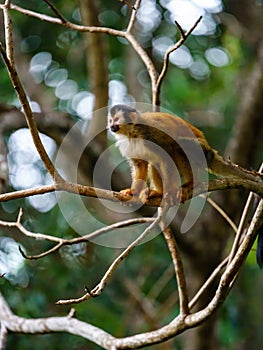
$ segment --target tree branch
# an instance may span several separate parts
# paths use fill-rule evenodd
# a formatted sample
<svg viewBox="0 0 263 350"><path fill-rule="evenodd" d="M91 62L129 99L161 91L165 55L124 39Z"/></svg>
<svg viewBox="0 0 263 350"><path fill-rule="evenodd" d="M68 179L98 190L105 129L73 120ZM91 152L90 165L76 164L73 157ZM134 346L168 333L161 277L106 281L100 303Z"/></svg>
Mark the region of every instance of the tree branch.
<svg viewBox="0 0 263 350"><path fill-rule="evenodd" d="M11 332L29 334L42 334L54 332L68 332L68 333L80 336L93 342L105 349L112 349L110 344L114 343L115 339L114 337L97 327L96 327L72 317L71 312L68 316L62 317L58 317L40 318L28 319L14 315L7 304L2 295L0 293L0 311L1 327L5 327L5 329Z"/></svg>
<svg viewBox="0 0 263 350"><path fill-rule="evenodd" d="M62 25L70 29L79 31L80 32L100 33L104 33L118 37L122 37L127 39L132 46L142 60L146 67L151 80L152 90L152 102L153 106L160 106L160 88L168 67L168 61L170 53L174 51L181 46L196 27L199 23L201 21L202 17L199 18L189 30L184 34L179 24L176 21L176 24L181 34L181 37L178 42L169 49L166 53L164 59L163 67L159 77L158 76L157 70L154 64L147 53L131 33L135 20L136 12L138 9L140 4L140 0L136 0L135 9L132 13L130 19L127 29L125 31L117 30L111 28L94 26L86 26L75 24L71 22L66 19L59 13L59 18L49 16L25 9L16 5L11 4L10 8L20 12L26 15L30 16L49 22L57 24Z"/></svg>
<svg viewBox="0 0 263 350"><path fill-rule="evenodd" d="M181 36L179 40L167 50L164 56L163 66L160 74L158 80L157 80L155 89L156 89L155 103L152 104L159 106L160 104L160 97L161 85L166 74L168 68L169 58L170 54L183 45L183 44L200 22L202 18L202 16L201 15L198 19L188 31L184 33L183 29L182 28L179 24L178 22L175 22L180 32Z"/></svg>
<svg viewBox="0 0 263 350"><path fill-rule="evenodd" d="M5 34L6 52L6 56L9 61L11 66L14 68L15 66L13 48L13 38L12 27L12 23L10 15L10 8L11 0L6 0L4 5L3 6L4 24L4 28L6 35Z"/></svg>
<svg viewBox="0 0 263 350"><path fill-rule="evenodd" d="M55 5L48 0L43 0L46 4L47 2L47 4L57 17L60 19L62 23L66 23L67 21L61 13L56 7Z"/></svg>
<svg viewBox="0 0 263 350"><path fill-rule="evenodd" d="M21 198L58 191L64 191L88 197L106 199L115 202L119 201L131 204L143 204L139 199L137 199L119 192L112 191L68 182L60 183L53 185L47 185L29 189L0 194L0 202L4 202ZM232 189L240 189L252 191L262 197L263 197L263 183L260 182L235 178L222 178L218 179L210 180L209 183L201 183L193 189L193 194L188 199L207 192ZM148 199L144 204L156 207L161 205L161 198L159 197Z"/></svg>
<svg viewBox="0 0 263 350"><path fill-rule="evenodd" d="M251 192L250 192L244 209L242 212L242 216L239 222L239 225L236 234L235 240L233 244L231 252L229 258L229 263L231 262L238 248L238 246L241 240L242 234L244 232L244 228L245 222L246 221L249 210L255 200L255 197L253 193ZM259 172L262 172L263 170L263 162L260 167Z"/></svg>
<svg viewBox="0 0 263 350"><path fill-rule="evenodd" d="M27 237L32 238L36 240L44 240L57 243L54 247L40 254L30 256L24 253L20 246L19 250L24 257L24 258L33 260L34 259L38 259L50 254L60 249L62 246L78 244L83 242L87 242L92 239L101 235L122 227L126 227L135 224L150 223L154 221L154 218L149 217L135 218L118 222L111 225L106 226L92 232L86 235L70 239L59 238L53 235L32 232L26 229L21 223L22 209L20 209L18 217L16 222L9 222L0 220L0 226L7 227L14 227L18 229L21 233Z"/></svg>
<svg viewBox="0 0 263 350"><path fill-rule="evenodd" d="M169 227L167 227L163 229L163 233L171 255L173 263L176 276L178 289L180 309L180 314L183 315L189 315L188 298L187 287L184 272L182 261L179 252L175 237L173 233ZM161 228L163 225L163 223L161 223Z"/></svg>
<svg viewBox="0 0 263 350"><path fill-rule="evenodd" d="M0 52L2 56L10 77L10 79L16 92L22 107L22 109L28 125L33 141L41 159L43 162L47 170L55 181L63 181L63 180L56 170L46 151L42 142L39 135L38 131L32 111L28 100L25 92L18 75L15 66L11 63L14 61L13 58L10 61L1 43L0 44ZM7 32L11 32L11 28L9 27ZM6 34L10 37L11 35Z"/></svg>
<svg viewBox="0 0 263 350"><path fill-rule="evenodd" d="M191 327L200 323L208 317L221 306L227 296L229 291L233 284L233 280L235 280L236 275L251 249L256 238L256 234L258 229L263 223L263 200L261 200L257 208L243 240L238 249L236 254L222 276L214 297L213 298L206 308L195 314L187 316L185 320L186 324Z"/></svg>
<svg viewBox="0 0 263 350"><path fill-rule="evenodd" d="M134 26L136 19L136 15L139 9L141 2L141 0L136 0L135 5L134 3L133 10L134 10L131 14L130 20L128 25L127 28L126 33L130 33L132 30Z"/></svg>

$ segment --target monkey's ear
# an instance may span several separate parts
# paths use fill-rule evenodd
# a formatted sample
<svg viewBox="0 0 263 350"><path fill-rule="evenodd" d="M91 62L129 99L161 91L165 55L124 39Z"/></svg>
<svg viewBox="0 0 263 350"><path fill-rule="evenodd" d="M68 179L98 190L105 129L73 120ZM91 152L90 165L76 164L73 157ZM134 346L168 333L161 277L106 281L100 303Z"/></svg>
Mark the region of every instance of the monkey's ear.
<svg viewBox="0 0 263 350"><path fill-rule="evenodd" d="M129 118L131 123L135 123L137 122L139 113L136 111L132 112L129 113Z"/></svg>

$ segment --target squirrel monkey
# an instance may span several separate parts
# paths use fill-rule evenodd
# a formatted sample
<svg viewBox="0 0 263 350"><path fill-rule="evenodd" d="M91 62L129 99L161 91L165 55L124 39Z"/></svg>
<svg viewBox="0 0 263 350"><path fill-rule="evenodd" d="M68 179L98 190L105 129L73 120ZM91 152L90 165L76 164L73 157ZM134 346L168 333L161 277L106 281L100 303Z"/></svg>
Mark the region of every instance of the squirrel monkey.
<svg viewBox="0 0 263 350"><path fill-rule="evenodd" d="M177 116L161 112L152 112L140 113L136 109L123 105L116 105L111 108L108 123L109 128L116 138L118 146L122 155L130 162L132 173L132 181L131 188L120 191L128 195L139 197L143 203L150 197L163 196L166 205L172 206L179 202L183 202L188 199L193 189L194 181L200 170L207 168L209 172L219 175L229 177L236 177L249 180L258 181L257 172L251 172L223 159L208 143L205 137L201 131L189 123ZM150 180L150 189L147 184L147 180Z"/></svg>

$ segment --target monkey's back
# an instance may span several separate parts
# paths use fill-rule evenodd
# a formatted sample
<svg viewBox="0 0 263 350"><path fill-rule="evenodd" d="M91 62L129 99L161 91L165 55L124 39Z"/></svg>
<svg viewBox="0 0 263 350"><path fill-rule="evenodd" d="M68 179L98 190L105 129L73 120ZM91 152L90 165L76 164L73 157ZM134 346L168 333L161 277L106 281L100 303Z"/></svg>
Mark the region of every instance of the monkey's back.
<svg viewBox="0 0 263 350"><path fill-rule="evenodd" d="M143 114L143 121L150 126L156 129L160 129L160 130L173 138L178 138L185 137L192 138L190 137L206 140L205 137L201 131L186 121L181 118L177 116L166 113L158 112L147 112Z"/></svg>

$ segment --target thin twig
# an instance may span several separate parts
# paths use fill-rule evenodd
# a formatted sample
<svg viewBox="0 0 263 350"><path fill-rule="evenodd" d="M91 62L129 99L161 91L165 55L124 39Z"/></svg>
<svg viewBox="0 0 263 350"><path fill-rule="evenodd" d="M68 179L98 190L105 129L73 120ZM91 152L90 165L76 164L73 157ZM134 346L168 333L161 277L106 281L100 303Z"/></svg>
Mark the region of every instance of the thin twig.
<svg viewBox="0 0 263 350"><path fill-rule="evenodd" d="M87 242L94 238L109 232L122 227L126 227L131 225L145 223L150 223L154 221L154 219L152 218L142 217L144 218L135 218L123 221L118 222L113 224L99 229L94 231L93 232L86 235L70 239L58 239L59 243L52 248L40 254L36 255L27 255L23 252L21 248L19 248L19 249L22 254L26 259L35 260L46 256L58 250L63 246L75 245L80 243ZM46 238L46 240L52 241L52 239Z"/></svg>
<svg viewBox="0 0 263 350"><path fill-rule="evenodd" d="M77 24L71 22L65 18L64 18L66 22L62 22L60 18L58 18L51 16L43 14L30 10L21 7L17 5L11 4L10 7L11 9L19 12L25 15L32 17L51 23L61 25L69 29L79 31L77 32L104 33L111 35L123 37L125 36L125 32L123 31L110 28L106 27L86 26ZM3 8L4 5L0 5L0 9Z"/></svg>
<svg viewBox="0 0 263 350"><path fill-rule="evenodd" d="M160 325L156 317L156 311L152 301L149 297L144 295L141 290L140 286L139 286L132 280L126 277L122 279L127 291L138 306L144 319L143 322L145 322L145 321L149 323L151 327L156 328L160 327Z"/></svg>
<svg viewBox="0 0 263 350"><path fill-rule="evenodd" d="M62 23L66 23L67 22L67 18L66 20L65 18L56 7L55 5L48 0L43 0L44 2L48 4L48 5L55 14L61 21Z"/></svg>
<svg viewBox="0 0 263 350"><path fill-rule="evenodd" d="M174 277L174 268L172 262L166 269L155 283L148 293L147 296L149 299L156 300L169 281Z"/></svg>
<svg viewBox="0 0 263 350"><path fill-rule="evenodd" d="M194 314L191 314L185 318L184 322L187 327L192 327L204 321L214 313L222 304L225 300L227 296L233 285L233 281L235 281L237 274L245 260L251 249L256 238L256 233L258 229L263 223L263 200L261 200L255 212L247 231L246 235L240 245L233 259L226 269L222 275L217 289L210 303L202 310ZM191 308L193 303L191 301Z"/></svg>
<svg viewBox="0 0 263 350"><path fill-rule="evenodd" d="M118 37L122 37L127 39L144 63L146 67L150 77L152 86L152 90L155 91L156 84L158 75L155 67L151 59L145 50L141 46L140 44L130 32L133 26L135 19L135 14L139 7L140 2L137 0L136 5L136 9L132 12L128 27L126 31L118 30L106 27L86 26L76 24L69 21L64 18L65 22L62 22L60 18L57 18L50 16L38 13L34 11L28 10L16 5L11 4L11 8L25 15L33 17L52 23L65 26L66 28L80 32L100 33L104 33ZM0 9L4 7L0 5ZM153 98L154 100L154 93Z"/></svg>
<svg viewBox="0 0 263 350"><path fill-rule="evenodd" d="M219 274L222 269L223 268L227 265L228 259L228 257L227 257L217 266L209 277L205 282L194 296L189 303L189 309L192 309L193 307L197 302L201 296L208 288L215 279Z"/></svg>
<svg viewBox="0 0 263 350"><path fill-rule="evenodd" d="M170 53L172 52L182 45L187 38L192 32L198 24L202 17L199 18L196 22L186 33L182 34L182 30L179 24L176 22L177 27L181 33L181 37L179 41L166 52L164 59L163 67L158 79L158 76L156 68L153 63L151 59L147 53L140 44L131 33L131 30L134 24L136 13L138 9L140 4L140 0L136 1L135 9L132 13L128 26L126 31L116 30L111 28L105 27L89 27L76 24L71 22L62 16L57 9L58 13L55 12L59 18L54 17L42 14L29 10L23 8L19 6L11 4L11 8L24 14L30 16L38 18L45 21L62 25L70 29L80 31L78 32L102 33L106 33L110 35L123 37L127 39L144 63L147 69L148 73L150 77L152 88L152 102L153 106L160 105L160 87L166 73L168 66L168 61ZM0 4L0 8L4 6Z"/></svg>
<svg viewBox="0 0 263 350"><path fill-rule="evenodd" d="M230 254L229 260L229 264L232 260L238 248L238 246L240 243L241 237L244 230L245 220L246 222L248 214L250 207L251 207L254 200L254 194L251 192L250 192L241 217L237 231L235 238ZM263 163L262 163L259 169L259 173L261 173L263 170Z"/></svg>
<svg viewBox="0 0 263 350"><path fill-rule="evenodd" d="M133 10L134 10L131 14L130 20L128 25L127 28L126 33L131 31L135 23L136 17L136 15L140 6L141 0L136 0L135 5L134 3Z"/></svg>
<svg viewBox="0 0 263 350"><path fill-rule="evenodd" d="M184 39L186 38L186 34L183 29L179 23L180 22L175 21L175 23L180 32L181 37ZM200 20L202 18L201 16Z"/></svg>
<svg viewBox="0 0 263 350"><path fill-rule="evenodd" d="M12 222L4 221L0 220L0 226L7 227L14 227L18 229L21 233L28 237L33 238L37 240L46 240L59 243L60 241L61 243L61 238L60 238L53 236L40 233L34 233L30 231L29 231L20 223L21 217L22 209L20 209L18 217L16 222Z"/></svg>
<svg viewBox="0 0 263 350"><path fill-rule="evenodd" d="M182 262L174 235L172 231L169 227L167 227L163 229L163 233L171 255L173 263L177 281L179 298L180 310L180 314L183 315L188 315L189 313L188 300L188 296L186 283L183 266ZM160 227L163 227L163 224L161 223Z"/></svg>
<svg viewBox="0 0 263 350"><path fill-rule="evenodd" d="M236 233L235 239L231 250L228 262L228 264L232 261L235 254L237 250L240 243L241 237L244 231L244 229L245 221L247 220L247 216L250 208L253 202L254 198L254 194L251 192L250 192L243 211L242 214Z"/></svg>
<svg viewBox="0 0 263 350"><path fill-rule="evenodd" d="M15 227L23 234L28 237L38 240L44 240L57 243L54 247L40 254L36 255L27 255L20 246L19 249L24 258L33 260L34 259L38 259L53 253L58 250L63 246L68 245L72 245L84 242L87 242L94 238L106 233L119 228L128 226L136 224L148 223L152 223L155 219L150 217L134 218L115 223L108 226L103 227L88 234L78 237L70 239L65 239L50 235L39 233L32 232L26 229L20 222L22 214L22 209L20 209L17 220L18 221L14 222L0 221L0 226L9 227Z"/></svg>
<svg viewBox="0 0 263 350"><path fill-rule="evenodd" d="M142 47L140 44L131 33L131 30L134 24L136 16L136 13L139 7L141 1L137 0L136 2L134 11L132 11L129 23L126 31L116 30L111 28L105 27L91 27L75 24L71 22L65 18L58 12L59 18L54 17L42 14L29 10L28 10L16 5L11 4L11 9L18 11L26 15L38 18L45 21L62 25L70 29L79 31L80 32L100 33L104 33L118 37L122 37L127 39L142 60L146 67L151 81L152 89L152 102L153 106L160 105L160 87L166 73L168 66L168 61L170 53L172 52L182 45L187 38L192 32L198 24L202 17L199 18L196 22L186 33L182 34L180 25L176 22L178 28L181 33L181 39L171 48L166 52L165 56L162 70L159 77L158 76L157 70L153 62L148 54Z"/></svg>
<svg viewBox="0 0 263 350"><path fill-rule="evenodd" d="M256 209L249 225L246 231L246 235L245 236L232 259L229 263L224 274L223 275L221 280L224 280L224 276L229 279L229 290L231 289L239 273L241 265L242 265L251 249L256 238L256 234L258 229L263 223L263 199L261 199ZM225 283L224 281L221 283Z"/></svg>
<svg viewBox="0 0 263 350"><path fill-rule="evenodd" d="M178 22L175 22L180 32L181 36L179 40L167 50L164 56L163 66L160 74L156 84L156 103L158 104L160 92L160 88L163 80L166 74L168 68L169 58L170 54L180 47L190 35L197 26L203 17L201 15L198 19L189 30L185 33L181 27Z"/></svg>
<svg viewBox="0 0 263 350"><path fill-rule="evenodd" d="M190 310L194 306L200 297L204 292L211 284L218 275L222 268L229 265L233 259L237 251L241 238L242 233L244 229L244 224L250 207L253 199L253 193L250 193L241 217L238 228L236 226L226 214L221 212L223 210L215 203L211 203L215 209L219 211L219 212L230 224L236 233L235 239L230 253L228 257L223 260L217 267L192 299L189 304ZM231 289L235 281L238 276L238 271L230 284ZM260 168L259 172L261 172L263 168L263 163Z"/></svg>
<svg viewBox="0 0 263 350"><path fill-rule="evenodd" d="M133 10L136 10L136 5L134 4L133 6L129 1L125 0L119 0L120 2L125 4Z"/></svg>
<svg viewBox="0 0 263 350"><path fill-rule="evenodd" d="M24 259L31 260L36 260L42 258L59 250L63 245L63 243L61 242L59 243L53 247L46 251L37 255L27 255L19 245L19 251L23 257Z"/></svg>
<svg viewBox="0 0 263 350"><path fill-rule="evenodd" d="M68 304L79 303L92 297L100 295L111 277L113 273L119 265L142 240L152 231L152 229L156 227L167 213L168 209L167 207L160 209L156 218L141 234L138 238L133 241L112 263L96 287L84 294L82 297L73 299L61 300L58 301L57 304L62 305Z"/></svg>
<svg viewBox="0 0 263 350"><path fill-rule="evenodd" d="M237 230L237 226L236 225L226 213L211 197L201 194L200 197L206 199L209 204L226 220L234 231L236 234Z"/></svg>

